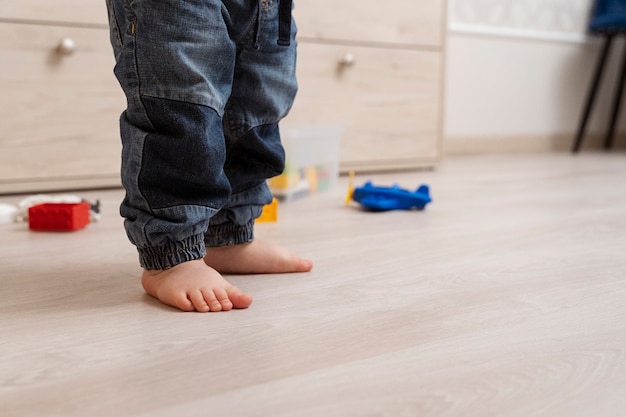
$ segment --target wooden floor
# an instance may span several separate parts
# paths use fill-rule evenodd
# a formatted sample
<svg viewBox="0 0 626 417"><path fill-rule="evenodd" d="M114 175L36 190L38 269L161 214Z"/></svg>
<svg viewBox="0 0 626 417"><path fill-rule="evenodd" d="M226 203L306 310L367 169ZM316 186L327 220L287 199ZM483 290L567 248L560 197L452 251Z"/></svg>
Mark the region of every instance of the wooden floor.
<svg viewBox="0 0 626 417"><path fill-rule="evenodd" d="M142 293L134 248L127 242L117 210L122 194L118 190L79 193L83 198L103 200L103 220L79 232L62 234L29 232L25 224L0 225L0 416L265 416L388 416L623 417L626 413L626 153L572 155L568 154L450 158L437 171L357 177L357 185L371 178L381 185L396 182L411 189L423 182L430 185L434 201L425 211L370 213L343 205L346 179L333 191L281 206L279 223L258 225L257 233L314 259L316 268L309 274L229 277L232 282L256 296L250 309L223 313L182 313L161 305ZM0 202L17 202L21 197L4 197Z"/></svg>

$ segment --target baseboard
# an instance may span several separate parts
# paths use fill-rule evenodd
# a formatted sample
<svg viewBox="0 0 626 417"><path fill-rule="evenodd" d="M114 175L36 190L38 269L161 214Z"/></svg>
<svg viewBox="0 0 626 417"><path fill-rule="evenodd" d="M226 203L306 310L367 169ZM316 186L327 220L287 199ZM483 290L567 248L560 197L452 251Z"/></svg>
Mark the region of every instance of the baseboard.
<svg viewBox="0 0 626 417"><path fill-rule="evenodd" d="M443 146L444 155L450 156L455 155L498 154L503 153L507 154L514 153L535 153L561 151L570 151L573 145L574 137L572 134L558 134L556 135L501 136L481 137L448 137L444 139ZM585 137L581 150L590 149L602 149L604 141L604 136L599 134L591 134ZM615 137L614 144L614 149L622 150L626 148L626 134L621 134Z"/></svg>
<svg viewBox="0 0 626 417"><path fill-rule="evenodd" d="M63 177L21 179L0 181L0 195L34 193L72 191L100 189L117 188L121 188L121 181L119 175L113 175Z"/></svg>

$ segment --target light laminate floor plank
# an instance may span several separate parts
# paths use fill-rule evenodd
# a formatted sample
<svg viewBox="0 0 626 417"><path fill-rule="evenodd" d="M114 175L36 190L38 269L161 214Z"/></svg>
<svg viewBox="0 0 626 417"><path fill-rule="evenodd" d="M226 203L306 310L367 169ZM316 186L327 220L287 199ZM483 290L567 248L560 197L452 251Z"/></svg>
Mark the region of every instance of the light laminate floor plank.
<svg viewBox="0 0 626 417"><path fill-rule="evenodd" d="M388 416L549 416L622 417L626 404L626 158L623 153L573 155L561 154L449 158L435 171L357 177L357 185L371 178L379 185L396 182L409 189L425 182L431 186L434 201L425 211L372 213L343 205L346 179L334 190L281 206L278 223L257 225L257 235L278 242L315 260L315 269L309 274L228 277L256 298L250 309L216 314L181 313L159 304L141 291L135 249L127 242L117 210L122 194L119 190L80 192L81 197L103 200L103 220L75 233L33 233L23 224L0 225L0 416ZM16 203L21 197L0 197L0 202Z"/></svg>

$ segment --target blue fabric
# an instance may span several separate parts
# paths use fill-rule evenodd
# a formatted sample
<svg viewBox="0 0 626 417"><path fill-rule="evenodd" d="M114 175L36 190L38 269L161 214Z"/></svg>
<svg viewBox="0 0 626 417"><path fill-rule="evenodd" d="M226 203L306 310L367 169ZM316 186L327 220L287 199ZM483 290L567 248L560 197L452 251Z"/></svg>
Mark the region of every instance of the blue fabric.
<svg viewBox="0 0 626 417"><path fill-rule="evenodd" d="M278 123L289 111L296 93L295 63L296 57L295 24L279 12L279 5L287 4L291 10L291 1L268 0L107 0L111 38L116 60L115 73L127 98L127 107L120 117L122 148L122 182L127 193L120 209L129 239L138 249L141 266L146 269L166 269L186 261L203 258L206 247L239 244L252 240L254 220L272 199L265 179L281 173L284 168L284 151L280 141ZM294 25L286 32L284 24Z"/></svg>
<svg viewBox="0 0 626 417"><path fill-rule="evenodd" d="M626 0L596 0L593 9L589 27L590 32L599 34L606 33L621 33L626 32Z"/></svg>

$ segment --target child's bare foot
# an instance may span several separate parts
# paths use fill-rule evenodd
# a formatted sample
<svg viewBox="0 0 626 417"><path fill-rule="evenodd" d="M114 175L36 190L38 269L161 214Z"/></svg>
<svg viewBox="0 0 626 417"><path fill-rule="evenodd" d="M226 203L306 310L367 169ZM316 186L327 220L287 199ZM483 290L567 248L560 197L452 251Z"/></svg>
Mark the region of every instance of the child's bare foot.
<svg viewBox="0 0 626 417"><path fill-rule="evenodd" d="M307 272L311 270L313 266L312 261L303 259L279 246L263 240L256 240L241 245L218 247L211 247L206 249L207 253L204 260L208 265L221 273L236 274L288 273L293 272Z"/></svg>
<svg viewBox="0 0 626 417"><path fill-rule="evenodd" d="M144 270L142 277L142 284L146 292L164 303L178 308L184 311L195 311L204 312L227 311L233 308L247 308L252 302L252 297L242 292L236 287L229 283L216 271L208 266L201 259L182 263L166 270Z"/></svg>

